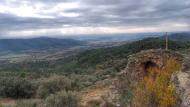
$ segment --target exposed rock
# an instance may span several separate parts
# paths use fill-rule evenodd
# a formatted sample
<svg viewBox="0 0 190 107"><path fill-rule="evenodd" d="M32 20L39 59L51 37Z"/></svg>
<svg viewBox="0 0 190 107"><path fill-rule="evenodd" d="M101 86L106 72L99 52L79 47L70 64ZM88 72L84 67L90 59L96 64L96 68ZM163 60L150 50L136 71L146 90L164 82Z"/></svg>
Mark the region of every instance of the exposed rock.
<svg viewBox="0 0 190 107"><path fill-rule="evenodd" d="M143 79L144 76L146 76L147 70L150 67L155 67L162 68L165 64L167 59L171 58L175 59L178 63L182 65L182 66L181 70L176 73L172 75L171 80L175 85L176 87L176 92L179 96L178 104L176 105L180 105L177 107L190 107L190 55L183 55L179 53L172 51L167 51L159 49L150 50L142 51L140 52L129 56L128 63L128 64L125 70L124 70L119 74L118 75L119 77L124 76L127 80L132 81L133 84L137 83L138 81ZM131 107L130 104L129 107ZM116 90L118 90L117 88Z"/></svg>
<svg viewBox="0 0 190 107"><path fill-rule="evenodd" d="M181 105L181 107L190 107L190 63L189 65L190 58L186 56L185 55L183 63L183 67L182 71L177 74L176 77L177 82L175 83L178 95L179 95L181 100L182 100Z"/></svg>
<svg viewBox="0 0 190 107"><path fill-rule="evenodd" d="M128 64L126 68L123 73L125 73L130 81L133 81L133 84L137 83L138 81L143 79L144 76L146 76L147 70L150 67L155 67L162 68L166 62L167 59L172 58L182 65L182 69L176 74L173 74L172 77L171 81L175 84L176 88L176 91L180 98L179 100L181 107L190 107L190 66L189 64L190 58L182 56L181 54L171 51L167 51L159 49L155 50L150 50L142 51L136 54L129 56Z"/></svg>
<svg viewBox="0 0 190 107"><path fill-rule="evenodd" d="M167 59L172 58L176 60L177 62L182 63L183 59L182 55L181 55L178 53L172 51L168 51L160 49L154 49L150 50L142 51L136 54L134 54L130 56L129 57L128 64L126 69L125 72L128 76L131 79L135 81L141 80L146 74L147 73L147 69L150 67L155 67L162 68L164 64L165 64Z"/></svg>
<svg viewBox="0 0 190 107"><path fill-rule="evenodd" d="M189 74L184 72L179 72L177 75L178 83L176 85L177 92L180 97L181 101L182 101L181 105L183 106L181 107L190 107L190 81Z"/></svg>

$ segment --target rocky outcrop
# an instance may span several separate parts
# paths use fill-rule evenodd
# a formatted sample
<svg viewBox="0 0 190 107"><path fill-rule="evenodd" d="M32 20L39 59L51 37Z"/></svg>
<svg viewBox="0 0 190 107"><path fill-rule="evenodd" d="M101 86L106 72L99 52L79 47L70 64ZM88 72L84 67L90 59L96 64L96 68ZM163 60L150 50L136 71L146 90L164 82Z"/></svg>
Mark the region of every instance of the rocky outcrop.
<svg viewBox="0 0 190 107"><path fill-rule="evenodd" d="M171 81L175 84L176 88L176 91L180 98L179 97L179 102L181 106L182 107L190 107L190 57L188 57L172 51L167 51L159 49L155 50L150 50L142 51L136 54L129 56L128 64L126 68L123 73L125 73L130 81L133 81L133 85L134 84L140 80L143 79L144 76L146 76L147 70L150 67L155 67L162 68L164 65L167 59L172 58L182 65L182 69L176 74L173 74L172 77Z"/></svg>
<svg viewBox="0 0 190 107"><path fill-rule="evenodd" d="M182 70L175 75L174 76L173 80L176 86L176 90L181 100L181 107L190 107L190 59L189 55L184 55L183 67Z"/></svg>
<svg viewBox="0 0 190 107"><path fill-rule="evenodd" d="M130 56L129 57L128 64L126 68L125 72L128 76L130 78L134 81L136 81L140 80L146 75L147 71L148 68L151 67L155 67L162 68L164 64L165 64L167 59L172 58L176 60L177 62L182 63L183 61L183 56L178 53L170 51L168 51L160 49L154 49L150 50L142 51L136 54L134 54Z"/></svg>

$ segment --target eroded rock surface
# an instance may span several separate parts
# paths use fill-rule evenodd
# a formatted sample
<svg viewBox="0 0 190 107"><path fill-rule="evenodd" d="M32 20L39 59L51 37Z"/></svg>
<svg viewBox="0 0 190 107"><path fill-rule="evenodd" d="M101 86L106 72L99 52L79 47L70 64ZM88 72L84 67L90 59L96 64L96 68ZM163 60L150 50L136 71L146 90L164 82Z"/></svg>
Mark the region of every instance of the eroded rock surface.
<svg viewBox="0 0 190 107"><path fill-rule="evenodd" d="M134 54L130 56L129 57L128 64L126 70L125 70L127 75L133 80L136 81L140 80L146 75L147 71L148 68L151 67L155 67L162 68L164 64L165 64L167 59L172 58L176 60L177 62L182 63L183 61L183 56L178 53L170 51L166 51L161 49L154 49L150 50L142 51L136 54Z"/></svg>
<svg viewBox="0 0 190 107"><path fill-rule="evenodd" d="M146 70L150 67L155 67L162 68L164 65L167 59L172 58L182 65L182 69L176 74L173 74L172 80L171 81L175 84L176 88L176 91L180 98L180 103L181 107L190 107L190 57L187 57L190 55L182 55L178 53L171 51L167 51L159 49L155 50L152 50L142 51L136 54L129 56L129 59L128 64L124 72L130 80L134 82L134 83L140 80L145 76L147 72Z"/></svg>
<svg viewBox="0 0 190 107"><path fill-rule="evenodd" d="M181 103L181 107L190 107L190 59L189 55L184 55L183 68L176 76L175 84L176 84L177 93L178 93L180 97L182 102Z"/></svg>

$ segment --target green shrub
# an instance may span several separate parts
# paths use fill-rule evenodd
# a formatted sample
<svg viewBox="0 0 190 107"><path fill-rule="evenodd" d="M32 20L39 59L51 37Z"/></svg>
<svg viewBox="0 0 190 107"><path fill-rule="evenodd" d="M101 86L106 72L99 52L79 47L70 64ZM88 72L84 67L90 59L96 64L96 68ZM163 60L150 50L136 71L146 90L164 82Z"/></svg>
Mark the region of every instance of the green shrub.
<svg viewBox="0 0 190 107"><path fill-rule="evenodd" d="M88 102L88 105L91 107L100 107L100 106L102 103L102 101L100 100L92 100Z"/></svg>
<svg viewBox="0 0 190 107"><path fill-rule="evenodd" d="M34 95L35 91L35 88L33 84L29 81L25 79L21 78L12 78L8 77L10 78L1 78L0 81L0 96L3 97L19 98L30 98Z"/></svg>
<svg viewBox="0 0 190 107"><path fill-rule="evenodd" d="M132 88L131 83L132 85L131 81L128 80L130 79L125 79L129 77L125 75L120 75L119 77L118 75L118 80L116 84L115 83L115 87L117 87L119 97L118 101L122 107L126 107L126 106L130 105L131 101L133 97Z"/></svg>
<svg viewBox="0 0 190 107"><path fill-rule="evenodd" d="M104 102L102 105L102 107L116 107L113 103L109 102Z"/></svg>
<svg viewBox="0 0 190 107"><path fill-rule="evenodd" d="M41 83L37 91L37 96L40 98L45 98L49 96L51 94L56 94L54 93L58 92L62 90L66 90L67 91L72 89L71 86L71 80L63 76L54 76L52 77L47 79Z"/></svg>
<svg viewBox="0 0 190 107"><path fill-rule="evenodd" d="M20 100L16 102L18 103L17 104L16 107L45 107L43 105L43 101L39 100Z"/></svg>
<svg viewBox="0 0 190 107"><path fill-rule="evenodd" d="M61 92L59 92L53 95L51 95L48 97L47 98L45 101L45 103L46 107L77 107L80 105L78 104L79 100L77 94L74 92L68 91L70 92L63 91Z"/></svg>

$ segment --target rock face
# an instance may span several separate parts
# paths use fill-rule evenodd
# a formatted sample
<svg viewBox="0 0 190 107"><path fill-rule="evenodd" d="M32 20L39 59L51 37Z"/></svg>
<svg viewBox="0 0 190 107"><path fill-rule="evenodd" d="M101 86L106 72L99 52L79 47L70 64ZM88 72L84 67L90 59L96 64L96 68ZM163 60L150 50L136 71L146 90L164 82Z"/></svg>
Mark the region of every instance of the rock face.
<svg viewBox="0 0 190 107"><path fill-rule="evenodd" d="M177 91L177 92L179 95L182 102L181 103L181 107L190 107L190 59L189 55L184 55L183 68L181 71L182 72L180 72L176 75L174 81L175 79L175 83Z"/></svg>
<svg viewBox="0 0 190 107"><path fill-rule="evenodd" d="M164 65L167 59L172 58L182 65L182 69L176 74L172 75L172 77L171 81L175 84L176 88L176 91L180 98L180 100L179 101L181 106L179 107L190 107L190 62L190 57L185 57L185 56L175 52L162 50L160 49L156 49L158 50L152 50L142 51L136 54L129 56L128 64L126 68L123 73L125 73L130 81L133 81L134 84L143 79L144 76L146 76L147 70L150 67L155 67L162 68Z"/></svg>
<svg viewBox="0 0 190 107"><path fill-rule="evenodd" d="M152 50L154 49L150 50L142 51L136 54L134 54L130 56L129 57L128 63L127 67L125 71L129 78L130 77L133 81L137 81L140 80L146 75L147 71L148 68L151 67L155 67L162 68L165 63L167 59L172 58L176 60L177 62L182 63L183 59L182 55L179 54L175 52L162 50L163 49L156 49Z"/></svg>

